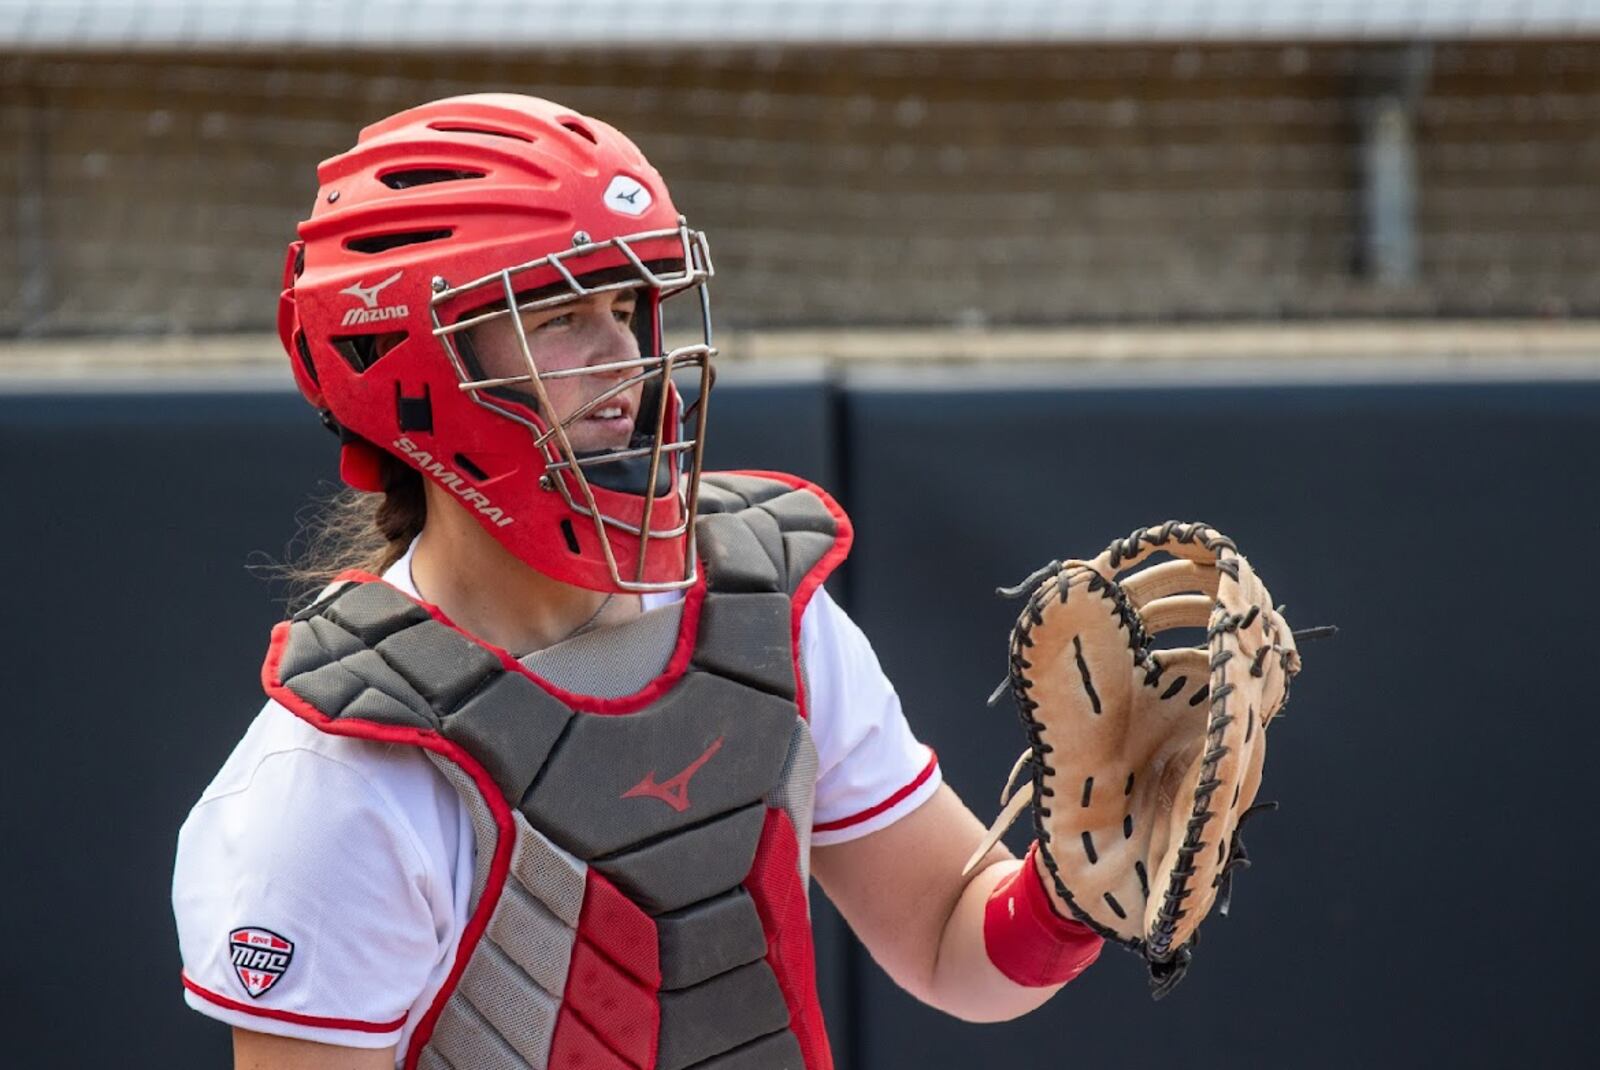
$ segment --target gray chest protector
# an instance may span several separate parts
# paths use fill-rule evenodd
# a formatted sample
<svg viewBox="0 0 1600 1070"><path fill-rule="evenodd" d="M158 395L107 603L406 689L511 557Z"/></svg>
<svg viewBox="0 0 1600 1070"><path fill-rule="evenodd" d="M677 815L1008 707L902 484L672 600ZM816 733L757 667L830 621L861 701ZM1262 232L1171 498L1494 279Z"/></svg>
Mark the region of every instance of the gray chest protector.
<svg viewBox="0 0 1600 1070"><path fill-rule="evenodd" d="M473 818L475 860L469 919L448 981L412 1033L404 1065L429 1070L821 1070L832 1065L817 999L806 887L816 758L801 702L798 620L808 598L849 549L849 521L825 493L789 477L706 474L696 532L704 579L681 603L517 661L455 629L436 612L366 574L348 574L338 588L275 630L264 673L269 695L323 731L421 747L456 789Z"/></svg>

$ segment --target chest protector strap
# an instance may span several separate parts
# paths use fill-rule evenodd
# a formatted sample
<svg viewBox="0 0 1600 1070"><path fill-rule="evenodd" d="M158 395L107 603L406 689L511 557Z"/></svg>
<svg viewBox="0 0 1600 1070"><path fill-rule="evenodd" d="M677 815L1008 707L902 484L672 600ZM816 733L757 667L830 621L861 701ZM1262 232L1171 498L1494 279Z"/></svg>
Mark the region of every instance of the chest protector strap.
<svg viewBox="0 0 1600 1070"><path fill-rule="evenodd" d="M422 747L461 796L473 820L475 855L469 922L448 980L412 1033L405 1065L426 1070L764 1070L832 1067L817 1000L806 887L816 756L805 717L799 650L800 618L809 596L849 550L850 522L826 494L793 477L751 473L704 475L696 533L703 578L685 599L680 637L663 673L630 696L601 699L571 692L508 655L463 633L433 609L366 574L348 574L334 591L275 630L263 676L269 695L323 731Z"/></svg>

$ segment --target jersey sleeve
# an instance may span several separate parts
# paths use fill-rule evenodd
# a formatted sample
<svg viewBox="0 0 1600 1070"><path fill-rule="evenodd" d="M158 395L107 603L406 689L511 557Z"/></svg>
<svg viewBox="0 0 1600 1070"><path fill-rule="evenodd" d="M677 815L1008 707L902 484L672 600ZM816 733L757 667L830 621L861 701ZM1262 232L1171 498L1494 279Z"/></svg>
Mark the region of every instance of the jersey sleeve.
<svg viewBox="0 0 1600 1070"><path fill-rule="evenodd" d="M821 846L846 842L892 824L927 801L942 781L935 752L916 739L904 715L896 691L884 673L867 637L823 589L818 589L802 615L801 646L810 726L819 761L812 843Z"/></svg>
<svg viewBox="0 0 1600 1070"><path fill-rule="evenodd" d="M363 770L327 753L298 748L232 758L180 830L173 889L187 1003L197 1011L240 1028L332 1044L373 1049L394 1045L441 952L440 934L449 927L438 906L450 894L440 889L413 831Z"/></svg>

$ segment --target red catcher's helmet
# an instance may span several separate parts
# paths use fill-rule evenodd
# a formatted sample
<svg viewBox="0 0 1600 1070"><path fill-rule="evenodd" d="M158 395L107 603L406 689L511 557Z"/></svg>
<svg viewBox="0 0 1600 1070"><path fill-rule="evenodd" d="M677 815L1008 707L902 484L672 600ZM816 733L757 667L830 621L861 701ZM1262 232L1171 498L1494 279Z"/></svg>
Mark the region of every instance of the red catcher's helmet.
<svg viewBox="0 0 1600 1070"><path fill-rule="evenodd" d="M648 591L687 587L696 579L693 525L713 356L707 280L714 274L705 237L677 214L662 179L634 144L614 128L549 101L508 93L449 98L414 108L363 129L354 148L321 164L316 204L288 252L278 326L300 390L342 439L341 475L359 490L382 491L377 451L386 451L453 493L489 534L527 565L563 581L595 590ZM625 288L639 292L634 323L641 357L545 374L536 367L519 314ZM617 395L643 382L633 436L625 449L574 451L566 429ZM527 373L487 379L471 348L469 329L502 316L511 320ZM667 351L662 311L664 299L688 291L698 293L699 341ZM544 378L594 375L608 384L598 395L558 422L545 390ZM699 398L686 409L673 376L692 375Z"/></svg>

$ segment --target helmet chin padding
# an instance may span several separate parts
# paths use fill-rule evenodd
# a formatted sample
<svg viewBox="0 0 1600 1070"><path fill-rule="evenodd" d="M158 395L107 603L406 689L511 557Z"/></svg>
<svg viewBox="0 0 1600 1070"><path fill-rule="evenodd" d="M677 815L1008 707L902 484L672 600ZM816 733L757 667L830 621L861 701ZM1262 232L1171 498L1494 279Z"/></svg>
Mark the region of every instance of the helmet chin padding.
<svg viewBox="0 0 1600 1070"><path fill-rule="evenodd" d="M650 458L646 456L628 456L617 459L584 464L584 474L592 485L621 493L639 496L645 495L649 477ZM672 481L677 461L665 458L657 469L655 496L660 498L672 490ZM579 459L585 461L603 458L612 451L584 451L578 453Z"/></svg>

